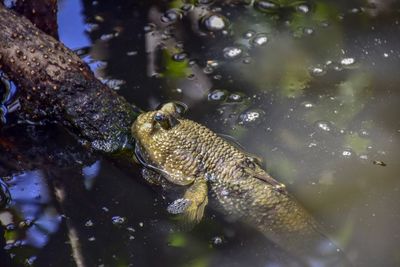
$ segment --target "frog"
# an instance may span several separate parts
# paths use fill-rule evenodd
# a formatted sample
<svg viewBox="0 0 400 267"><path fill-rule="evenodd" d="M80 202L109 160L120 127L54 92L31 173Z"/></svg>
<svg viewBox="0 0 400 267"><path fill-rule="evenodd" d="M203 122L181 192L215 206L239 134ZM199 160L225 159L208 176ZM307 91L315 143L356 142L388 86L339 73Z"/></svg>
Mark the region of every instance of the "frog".
<svg viewBox="0 0 400 267"><path fill-rule="evenodd" d="M259 157L246 152L240 147L203 125L184 117L184 110L181 105L175 102L169 102L154 110L142 113L133 124L131 130L136 142L136 154L144 166L160 174L168 183L184 189L182 197L171 203L168 209L180 214L182 220L185 224L194 225L200 223L205 214L205 209L211 200L214 208L223 214L253 227L274 243L297 255L308 255L314 262L316 258L325 258L327 249L333 255L338 256L340 262L344 262L341 250L324 234L323 228L290 193L284 183L279 182L263 169Z"/></svg>

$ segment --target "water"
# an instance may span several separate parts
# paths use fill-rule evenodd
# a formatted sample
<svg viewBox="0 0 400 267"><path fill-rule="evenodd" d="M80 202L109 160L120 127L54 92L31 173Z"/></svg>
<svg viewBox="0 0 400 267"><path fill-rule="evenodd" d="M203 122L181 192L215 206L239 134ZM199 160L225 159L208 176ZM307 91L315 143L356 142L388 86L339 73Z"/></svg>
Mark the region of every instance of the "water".
<svg viewBox="0 0 400 267"><path fill-rule="evenodd" d="M355 1L255 1L253 8L246 0L239 4L224 5L224 1L199 1L182 9L181 1L60 1L60 37L71 48L77 49L99 78L107 82L129 101L146 110L171 100L181 101L189 105L188 117L202 123L217 132L234 136L250 153L260 156L271 175L287 185L289 190L326 229L328 235L343 249L355 266L399 266L400 214L399 150L400 138L398 71L400 62L399 39L399 4L394 1L371 1L363 5ZM8 185L13 199L9 208L0 212L0 218L6 238L5 251L1 251L0 258L5 254L13 255L12 266L20 264L39 266L76 266L80 261L89 266L287 266L292 258L251 229L240 224L230 222L208 209L204 221L190 232L181 231L167 208L173 199L166 199L143 179L138 165L121 167L110 159L88 153L67 133L61 129L45 126L21 125L1 130L0 175ZM13 125L12 114L5 114L7 125ZM156 36L151 43L146 32ZM149 69L158 74L150 77Z"/></svg>

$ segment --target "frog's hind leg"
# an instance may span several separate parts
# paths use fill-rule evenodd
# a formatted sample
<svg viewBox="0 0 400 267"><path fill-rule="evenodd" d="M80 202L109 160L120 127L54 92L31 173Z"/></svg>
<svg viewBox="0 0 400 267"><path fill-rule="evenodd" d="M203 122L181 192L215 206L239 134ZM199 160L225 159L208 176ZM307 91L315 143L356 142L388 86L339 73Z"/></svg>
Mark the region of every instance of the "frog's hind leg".
<svg viewBox="0 0 400 267"><path fill-rule="evenodd" d="M183 198L175 201L168 207L168 211L172 213L179 213L179 217L180 223L183 228L187 230L193 228L196 224L200 222L203 217L205 208L208 202L208 188L205 179L197 178L188 188L184 194ZM178 211L180 212L171 212L172 210Z"/></svg>

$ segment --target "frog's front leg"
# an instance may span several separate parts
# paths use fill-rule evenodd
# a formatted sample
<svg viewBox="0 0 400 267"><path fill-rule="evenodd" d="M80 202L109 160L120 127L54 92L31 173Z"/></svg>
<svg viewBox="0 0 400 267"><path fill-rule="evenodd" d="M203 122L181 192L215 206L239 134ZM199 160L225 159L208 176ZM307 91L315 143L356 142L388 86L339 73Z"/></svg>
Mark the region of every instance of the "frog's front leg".
<svg viewBox="0 0 400 267"><path fill-rule="evenodd" d="M186 229L192 228L195 225L200 222L204 214L205 208L208 202L208 188L206 180L203 178L196 178L193 183L187 189L184 194L183 198L176 200L172 203L167 208L169 212L175 214L179 214L181 222Z"/></svg>

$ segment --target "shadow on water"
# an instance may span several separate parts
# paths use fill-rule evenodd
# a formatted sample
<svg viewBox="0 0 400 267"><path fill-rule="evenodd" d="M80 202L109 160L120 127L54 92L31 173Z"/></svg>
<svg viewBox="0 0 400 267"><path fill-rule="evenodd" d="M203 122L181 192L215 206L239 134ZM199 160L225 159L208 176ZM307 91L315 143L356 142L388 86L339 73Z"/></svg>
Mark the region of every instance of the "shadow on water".
<svg viewBox="0 0 400 267"><path fill-rule="evenodd" d="M194 6L177 1L75 1L60 1L60 36L65 43L76 51L92 68L98 77L129 100L144 109L150 109L170 100L182 101L189 105L188 117L202 123L217 132L233 136L250 152L263 158L268 172L288 186L289 190L326 229L327 235L343 249L354 266L396 266L400 264L399 193L398 166L400 136L398 74L400 60L399 41L400 20L399 5L396 1L204 1ZM295 259L245 225L230 222L212 210L208 210L204 221L190 232L180 231L166 208L171 199L166 199L144 181L137 165L122 167L115 162L84 150L69 134L53 125L46 126L18 124L8 111L16 88L0 87L0 113L3 124L0 129L0 175L12 195L10 204L0 211L0 246L1 266L174 266L301 266Z"/></svg>

